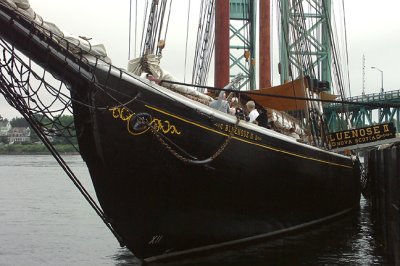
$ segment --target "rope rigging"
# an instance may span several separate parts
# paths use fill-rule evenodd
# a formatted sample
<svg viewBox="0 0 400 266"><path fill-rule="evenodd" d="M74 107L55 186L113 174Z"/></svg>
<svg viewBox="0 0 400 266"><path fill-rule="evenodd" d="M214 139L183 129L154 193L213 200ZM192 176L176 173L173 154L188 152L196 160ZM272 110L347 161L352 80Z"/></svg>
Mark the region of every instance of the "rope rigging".
<svg viewBox="0 0 400 266"><path fill-rule="evenodd" d="M331 23L327 23L330 45L332 46L333 60L333 68L336 85L335 88L337 89L342 100L344 100L346 96L345 86L346 77L343 72L341 67L338 67L344 64L340 60L340 49L337 48L338 39L337 35L338 34L334 35L334 31ZM341 111L342 117L347 123L349 128L351 128L351 123L348 114L348 109L346 105L342 105L342 113ZM326 13L327 7L327 3L323 0L325 14L328 18L329 22L333 17L327 12ZM349 72L347 69L347 87L350 92L350 81ZM347 67L348 64L347 41L345 38L346 43L345 45L346 61ZM346 128L342 128L342 130L344 129Z"/></svg>
<svg viewBox="0 0 400 266"><path fill-rule="evenodd" d="M288 61L288 72L291 80L308 75L312 77L316 77L315 71L311 54L312 50L311 43L308 36L309 31L306 22L305 14L303 9L302 0L294 1L286 1L282 0L278 2L282 21L282 30L281 35L283 36L286 48L285 50ZM326 144L323 136L326 135L325 129L318 126L325 124L318 121L323 121L323 116L317 110L323 107L313 105L314 101L307 101L307 113L298 112L294 115L301 121L305 121L305 125L311 133L312 138L314 145L322 146ZM309 91L305 91L310 99L316 98L313 92ZM291 62L295 67L290 64Z"/></svg>
<svg viewBox="0 0 400 266"><path fill-rule="evenodd" d="M69 139L75 137L73 121L66 125L62 124L60 117L64 114L72 113L72 105L71 98L65 95L67 88L63 82L59 81L58 86L49 84L51 79L51 84L55 82L54 78L49 77L44 69L42 75L38 75L34 68L39 69L39 66L34 65L29 58L27 63L18 55L13 47L0 38L0 47L2 51L4 63L0 63L0 91L8 102L12 106L19 111L68 176L97 214L118 240L123 247L125 243L112 227L104 213L90 195L50 141L50 137L56 132L60 135ZM52 97L51 99L46 99L46 95ZM32 84L36 84L37 88L33 88ZM73 147L78 151L77 147Z"/></svg>
<svg viewBox="0 0 400 266"><path fill-rule="evenodd" d="M215 46L215 19L215 0L202 0L200 10L200 15L198 27L196 43L194 61L192 73L192 83L199 85L205 85L207 82L210 67L213 53ZM204 92L201 87L198 87L198 90Z"/></svg>
<svg viewBox="0 0 400 266"><path fill-rule="evenodd" d="M191 0L189 0L188 3L187 21L187 23L186 28L187 26L186 33L185 51L184 72L184 82L186 82L186 74L187 56L188 46L189 26L190 14Z"/></svg>
<svg viewBox="0 0 400 266"><path fill-rule="evenodd" d="M363 102L358 102L343 100L329 100L325 99L313 98L293 96L289 96L274 94L265 93L261 94L255 91L239 91L235 89L229 89L219 88L211 86L201 86L194 84L179 82L168 80L161 80L160 83L169 83L191 87L200 87L204 89L211 90L223 91L238 94L242 94L255 95L265 97L270 97L287 99L298 100L303 100L313 102L330 103L335 104L339 104L354 105L375 108L400 108L400 104L396 103L385 103Z"/></svg>
<svg viewBox="0 0 400 266"><path fill-rule="evenodd" d="M108 110L108 106L94 106L72 98L68 94L73 93L63 81L64 77L54 76L20 54L14 47L0 38L0 48L4 57L0 64L0 91L5 97L8 102L20 112L66 173L70 179L123 247L124 241L115 230L102 210L93 199L50 141L50 137L57 134L66 138L78 152L78 147L70 140L76 137L73 121L65 125L59 118L64 115L73 113L72 104L83 105L91 110ZM203 1L205 11L203 17L207 22L198 37L197 47L201 47L196 54L196 61L201 62L192 73L198 73L194 78L194 84L189 84L164 80L160 82L179 84L187 86L193 86L201 89L222 90L239 94L243 93L237 90L213 88L201 84L205 84L214 46L214 26L212 22L215 15L214 10L214 1ZM148 28L145 32L146 38L141 48L142 54L153 53L161 55L162 46L155 46L164 34L165 41L169 22L162 24L168 7L165 1L153 1L150 9L151 17L148 21ZM202 165L210 163L224 151L234 136L235 131L239 123L238 117L233 128L224 141L212 155L204 159L198 159L182 149L164 135L156 130L146 119L141 122L146 124L154 135L165 148L181 161L191 164ZM86 78L89 85L112 99L112 102L131 111L127 105L134 101L140 101L140 95L126 95L105 85L100 84L91 76ZM331 101L316 99L312 97L294 97L265 94L264 97L276 97L298 99L313 102L327 102L340 103L337 101ZM80 51L75 54L77 62L89 64ZM90 74L93 74L97 66L97 61L104 65L101 59L97 58L95 64L91 65ZM126 97L126 101L122 102L116 95ZM110 66L108 75L116 68ZM120 71L120 79L126 72ZM168 22L170 17L171 5L168 14ZM128 42L131 48L131 35ZM310 62L303 61L304 66ZM252 94L251 90L246 92L246 94ZM348 102L345 104L361 104ZM131 24L131 14L128 22ZM129 47L129 58L131 52ZM155 85L154 90L158 90ZM137 82L143 82L138 79Z"/></svg>
<svg viewBox="0 0 400 266"><path fill-rule="evenodd" d="M129 31L128 36L129 36L128 47L128 60L130 59L131 49L131 34L132 28L131 30L132 22L131 24L132 18L132 0L130 0L129 11L129 22L128 27ZM136 35L135 38L136 40ZM136 26L136 23L135 24Z"/></svg>
<svg viewBox="0 0 400 266"><path fill-rule="evenodd" d="M278 7L280 11L282 23L281 30L282 42L284 42L286 47L285 52L288 59L288 65L286 70L291 80L307 75L320 80L326 80L331 83L330 89L335 89L343 101L346 97L346 87L350 88L348 68L348 62L347 48L345 44L345 60L347 65L341 62L341 51L338 46L339 40L337 32L336 24L330 21L335 18L332 15L333 10L330 1L319 0L311 1L297 0L293 1L283 0L278 0ZM325 118L322 114L322 106L319 107L309 101L306 124L314 133L312 134L317 142L323 140L320 136L326 135L328 128L318 129L317 124L328 125L324 122ZM341 113L342 119L348 123L347 127L351 128L348 109L346 104L343 103ZM309 91L308 98L316 98L315 94ZM341 123L340 126L346 126Z"/></svg>
<svg viewBox="0 0 400 266"><path fill-rule="evenodd" d="M49 140L52 135L56 133L68 139L76 137L73 121L68 124L63 124L60 118L63 114L72 114L72 104L78 104L93 110L108 110L108 106L101 107L89 105L78 100L74 100L69 96L71 92L63 81L64 77L54 77L48 72L25 57L15 50L15 47L0 39L0 47L4 59L0 61L0 91L5 97L7 101L21 113L35 131L69 177L95 211L120 242L123 246L123 241L112 227L104 213L89 194ZM208 49L213 46L213 36L208 35L213 31L213 24L209 23L204 29L203 34L198 35L198 44L200 48L196 58L204 63L200 66L198 79L192 84L162 80L162 82L196 87L202 89L221 90L238 94L244 93L250 95L256 92L247 91L243 92L236 90L218 88L201 85L207 77L204 71L211 59ZM213 155L208 158L199 160L181 149L164 135L156 130L148 121L142 119L142 123L146 124L157 138L172 154L185 163L198 164L205 164L209 163L222 153L233 137L235 130L232 130L226 139ZM143 45L143 53L155 48L155 40L159 40L162 33L163 23L159 22L165 15L166 3L164 0L159 7L151 6L153 18L148 24L151 30L146 31L147 42ZM123 94L116 89L98 83L91 75L88 79L88 84L109 97L118 106L128 108L128 104L134 101L140 101L139 94L135 96ZM352 104L376 107L378 104L316 99L312 94L307 97L296 97L268 94L264 94L265 97L274 97L303 100L311 102L322 102L340 104ZM206 12L202 15L210 22L214 16L214 1L203 1ZM91 65L91 74L93 74L98 64L104 65L103 61L97 57L95 64ZM75 54L77 62L87 62L79 51ZM300 62L304 66L311 66L309 58L302 58ZM387 107L400 108L399 104L379 104L380 107ZM126 103L117 99L116 95L127 97ZM119 69L120 78L127 73ZM116 68L110 66L108 75ZM161 49L157 47L157 54L161 54ZM293 33L297 38L302 35L297 33ZM238 126L239 119L237 119L234 129ZM154 85L153 89L163 93ZM165 34L168 28L168 22L165 28ZM299 46L306 47L302 42ZM135 79L139 82L144 82L139 79ZM78 152L77 147L71 143ZM205 40L202 36L207 36ZM42 70L42 74L37 74Z"/></svg>
<svg viewBox="0 0 400 266"><path fill-rule="evenodd" d="M154 54L160 56L163 48L164 48L169 24L169 20L171 11L172 0L170 0L170 4L167 8L167 0L153 0L149 9L148 6L148 0L146 2L145 14L143 25L147 25L143 29L142 37L141 52L140 56L150 54ZM168 8L168 14L165 20L165 15ZM166 19L166 24L163 23Z"/></svg>
<svg viewBox="0 0 400 266"><path fill-rule="evenodd" d="M251 26L250 19L252 15L250 14L254 11L250 10L255 7L252 6L254 5L249 3L249 0L245 0L244 5L249 8L244 8L242 14L243 18L247 18L242 20L243 24L242 25L242 29L244 29L244 39L242 40L242 44L244 53L243 56L245 60L245 68L248 70L249 74L252 68L252 61L254 57L252 48L248 40L250 40L251 32L252 31ZM248 90L251 89L250 82L246 82L243 84L246 88L244 89ZM252 79L249 75L248 80Z"/></svg>

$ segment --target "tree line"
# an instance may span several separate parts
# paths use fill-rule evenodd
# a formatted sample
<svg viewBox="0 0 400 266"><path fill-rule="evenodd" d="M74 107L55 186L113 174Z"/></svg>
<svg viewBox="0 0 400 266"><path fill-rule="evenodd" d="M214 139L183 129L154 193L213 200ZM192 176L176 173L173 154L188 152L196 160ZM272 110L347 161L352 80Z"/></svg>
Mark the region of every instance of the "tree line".
<svg viewBox="0 0 400 266"><path fill-rule="evenodd" d="M44 130L47 136L51 137L53 144L77 144L76 133L73 121L74 120L72 115L64 115L53 118L55 119L50 119L46 117L42 116L37 116L36 120L40 122L42 130ZM40 140L36 133L24 117L14 117L9 122L14 129L16 127L29 128L31 133L30 137L31 139L31 144L40 141ZM0 141L7 145L8 142L7 137L3 136ZM8 121L8 119L4 118L0 114L0 121ZM28 142L24 144L29 144Z"/></svg>

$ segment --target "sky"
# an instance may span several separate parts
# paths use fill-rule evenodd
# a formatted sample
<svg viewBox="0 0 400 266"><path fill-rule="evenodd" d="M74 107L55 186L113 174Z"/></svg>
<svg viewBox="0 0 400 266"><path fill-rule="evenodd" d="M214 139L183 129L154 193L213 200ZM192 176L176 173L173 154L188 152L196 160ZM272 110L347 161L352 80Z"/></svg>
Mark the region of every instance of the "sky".
<svg viewBox="0 0 400 266"><path fill-rule="evenodd" d="M365 55L365 93L379 93L381 86L381 73L375 69L371 69L372 65L383 71L384 91L400 90L400 82L397 75L400 75L400 69L397 65L400 61L400 17L398 13L400 6L400 0L332 0L337 3L344 4L345 10L350 83L352 96L361 95L363 86L363 55ZM129 0L111 1L107 0L59 0L55 1L41 0L30 0L31 7L47 21L53 22L61 29L74 35L90 37L97 41L104 43L109 56L115 65L122 68L126 68L128 59L129 35ZM180 81L189 81L191 77L191 66L187 63L185 72L185 63L184 56L186 37L187 14L189 3L191 12L189 19L189 25L198 25L198 17L195 13L199 11L199 0L174 0L166 43L161 63L163 68L168 70ZM10 119L19 115L0 95L0 115ZM190 30L188 47L194 47L195 35L195 30ZM134 43L135 37L134 30L132 30L131 47L131 59L134 55ZM144 3L144 0L132 0L132 4ZM135 19L135 12L132 8L132 23ZM188 58L192 58L189 50ZM273 72L277 66L272 66ZM178 29L177 33L171 30ZM274 78L274 84L278 80Z"/></svg>

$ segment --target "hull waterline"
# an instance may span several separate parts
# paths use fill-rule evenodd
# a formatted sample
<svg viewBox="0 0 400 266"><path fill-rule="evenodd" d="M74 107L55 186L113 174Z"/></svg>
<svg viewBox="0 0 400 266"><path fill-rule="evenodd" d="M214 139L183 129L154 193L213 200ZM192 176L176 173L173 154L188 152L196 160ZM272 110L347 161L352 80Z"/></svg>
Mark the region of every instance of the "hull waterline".
<svg viewBox="0 0 400 266"><path fill-rule="evenodd" d="M32 23L20 16L16 17L13 10L1 5L0 16L0 36L67 85L70 90L80 152L89 169L98 199L110 223L130 250L138 257L155 259L192 252L197 252L259 239L309 226L338 216L357 206L360 198L359 165L351 158L297 142L291 138L244 121L237 122L235 117L215 111L206 106L137 77L133 76L104 63L90 63L74 55L36 29ZM206 163L200 161L212 157Z"/></svg>

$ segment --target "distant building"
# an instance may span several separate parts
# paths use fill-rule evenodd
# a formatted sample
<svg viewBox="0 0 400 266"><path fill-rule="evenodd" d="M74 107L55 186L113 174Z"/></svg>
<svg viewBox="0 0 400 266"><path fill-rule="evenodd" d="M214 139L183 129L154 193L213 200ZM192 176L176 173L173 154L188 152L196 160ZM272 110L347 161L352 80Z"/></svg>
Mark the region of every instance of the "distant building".
<svg viewBox="0 0 400 266"><path fill-rule="evenodd" d="M9 121L7 120L4 120L0 121L0 136L7 136L9 131L10 131L11 127L11 125Z"/></svg>
<svg viewBox="0 0 400 266"><path fill-rule="evenodd" d="M30 142L30 130L29 128L21 127L12 127L8 133L8 139L10 144L17 142L17 143L24 142Z"/></svg>

